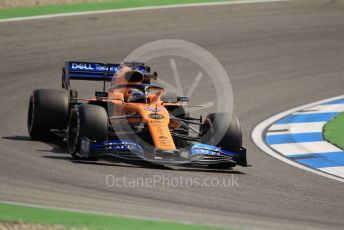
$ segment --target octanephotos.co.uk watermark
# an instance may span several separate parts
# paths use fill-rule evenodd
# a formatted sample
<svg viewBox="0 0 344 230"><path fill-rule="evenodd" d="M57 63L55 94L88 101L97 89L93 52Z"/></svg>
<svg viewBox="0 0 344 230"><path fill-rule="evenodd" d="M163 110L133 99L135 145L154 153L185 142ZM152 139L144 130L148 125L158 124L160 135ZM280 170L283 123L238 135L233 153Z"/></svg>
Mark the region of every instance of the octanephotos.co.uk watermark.
<svg viewBox="0 0 344 230"><path fill-rule="evenodd" d="M168 176L158 174L147 177L133 177L110 175L111 174L105 176L105 183L106 187L111 188L146 188L163 187L176 188L199 187L210 188L214 187L229 188L240 188L239 177L235 175L226 176L222 178L212 177L187 177L183 176L167 177Z"/></svg>

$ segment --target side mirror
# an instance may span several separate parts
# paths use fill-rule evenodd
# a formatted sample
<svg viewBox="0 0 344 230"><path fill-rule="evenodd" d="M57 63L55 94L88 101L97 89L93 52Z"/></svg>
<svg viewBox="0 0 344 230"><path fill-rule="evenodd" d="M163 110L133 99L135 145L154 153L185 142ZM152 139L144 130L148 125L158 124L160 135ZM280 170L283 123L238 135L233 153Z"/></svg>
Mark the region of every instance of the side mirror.
<svg viewBox="0 0 344 230"><path fill-rule="evenodd" d="M96 97L108 97L108 92L104 92L96 91L95 94Z"/></svg>
<svg viewBox="0 0 344 230"><path fill-rule="evenodd" d="M189 102L190 98L189 100L189 97L185 96L178 96L177 98L177 102Z"/></svg>

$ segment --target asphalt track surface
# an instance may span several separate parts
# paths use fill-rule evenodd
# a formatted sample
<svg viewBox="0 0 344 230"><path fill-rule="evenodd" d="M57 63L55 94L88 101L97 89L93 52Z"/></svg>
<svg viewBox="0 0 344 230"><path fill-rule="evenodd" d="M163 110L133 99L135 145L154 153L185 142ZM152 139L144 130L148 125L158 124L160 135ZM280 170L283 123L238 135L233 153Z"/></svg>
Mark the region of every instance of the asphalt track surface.
<svg viewBox="0 0 344 230"><path fill-rule="evenodd" d="M312 0L223 6L185 8L72 17L5 23L0 23L0 77L1 119L0 160L0 200L38 204L158 219L222 226L272 229L342 229L344 225L344 184L290 166L271 157L260 151L248 137L256 124L274 114L310 102L343 94L344 74L344 5L342 1L316 1ZM95 61L120 60L137 47L150 41L164 38L175 38L188 40L204 47L217 57L230 73L235 99L235 110L242 122L249 163L253 166L226 173L188 170L173 170L153 169L114 163L85 164L72 161L64 149L58 146L29 140L26 128L26 114L29 95L35 88L56 88L60 86L60 68L65 60L79 59ZM229 188L204 188L200 187L176 188L161 186L150 188L106 188L104 179L107 174L131 177L161 175L170 178L181 175L193 178L224 178L236 176L241 187Z"/></svg>

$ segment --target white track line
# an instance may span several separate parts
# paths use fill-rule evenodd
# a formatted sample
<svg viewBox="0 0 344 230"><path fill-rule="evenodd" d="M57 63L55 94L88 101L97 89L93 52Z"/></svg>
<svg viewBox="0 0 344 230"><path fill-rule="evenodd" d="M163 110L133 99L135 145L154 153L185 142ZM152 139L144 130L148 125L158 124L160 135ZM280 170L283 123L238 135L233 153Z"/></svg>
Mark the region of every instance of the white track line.
<svg viewBox="0 0 344 230"><path fill-rule="evenodd" d="M327 167L321 168L321 170L331 174L338 175L344 177L344 166L340 166L336 167Z"/></svg>
<svg viewBox="0 0 344 230"><path fill-rule="evenodd" d="M272 144L270 145L273 149L286 156L294 155L299 154L312 154L316 153L337 152L341 152L342 150L333 145L326 141L320 141L318 142L306 142L294 143L276 144Z"/></svg>
<svg viewBox="0 0 344 230"><path fill-rule="evenodd" d="M342 182L344 182L344 179L335 176L321 171L304 166L293 161L278 153L267 145L263 139L265 130L272 124L278 120L292 113L294 113L300 110L304 110L310 107L320 105L320 104L344 98L343 94L342 96L335 97L319 101L301 106L294 108L278 114L262 122L256 126L252 132L252 138L255 144L263 151L271 156L284 162L288 164L304 170L310 172L326 177L332 179Z"/></svg>
<svg viewBox="0 0 344 230"><path fill-rule="evenodd" d="M148 10L171 9L175 8L194 7L208 6L229 5L240 4L259 3L276 2L293 1L291 0L240 0L242 1L224 2L220 2L198 3L182 4L170 5L156 6L140 7L130 8L116 9L88 11L71 13L64 13L47 15L33 16L25 17L21 17L6 19L0 19L0 23L3 22L7 22L24 21L28 20L47 19L62 17L73 16L89 15L96 14L113 13L126 12L139 11Z"/></svg>
<svg viewBox="0 0 344 230"><path fill-rule="evenodd" d="M303 133L319 132L319 130L322 130L324 125L327 123L325 122L307 122L309 123L305 123L279 124L275 124L270 127L267 131L266 135L268 136L275 135L284 134Z"/></svg>
<svg viewBox="0 0 344 230"><path fill-rule="evenodd" d="M300 111L293 114L309 114L318 113L335 112L343 112L343 105L341 104L334 104L332 105L321 105L313 107L310 110Z"/></svg>

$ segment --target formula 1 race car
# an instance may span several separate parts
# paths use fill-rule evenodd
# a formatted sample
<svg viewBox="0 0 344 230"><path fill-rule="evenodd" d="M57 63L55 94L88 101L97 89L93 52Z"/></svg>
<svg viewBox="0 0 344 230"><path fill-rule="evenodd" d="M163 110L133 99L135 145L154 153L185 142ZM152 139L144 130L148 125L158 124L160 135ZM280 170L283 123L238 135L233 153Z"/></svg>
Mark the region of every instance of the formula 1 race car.
<svg viewBox="0 0 344 230"><path fill-rule="evenodd" d="M114 157L118 160L128 160L148 162L163 165L190 166L206 166L214 168L230 168L236 165L247 166L246 151L242 146L242 131L237 118L226 113L210 113L205 119L190 117L188 110L188 97L178 97L173 100L163 100L164 88L150 83L157 78L157 72L151 73L150 68L143 63L133 62L127 62L120 64L109 64L71 61L66 63L62 73L62 90L42 89L35 90L30 98L28 112L28 131L31 138L37 140L43 140L53 133L61 137L66 141L68 150L72 157L81 160L96 160L100 158ZM91 80L104 82L103 90L95 93L93 98L78 98L78 92L70 87L70 80ZM111 82L109 89L105 90L105 82ZM221 134L219 139L214 138L217 134Z"/></svg>

